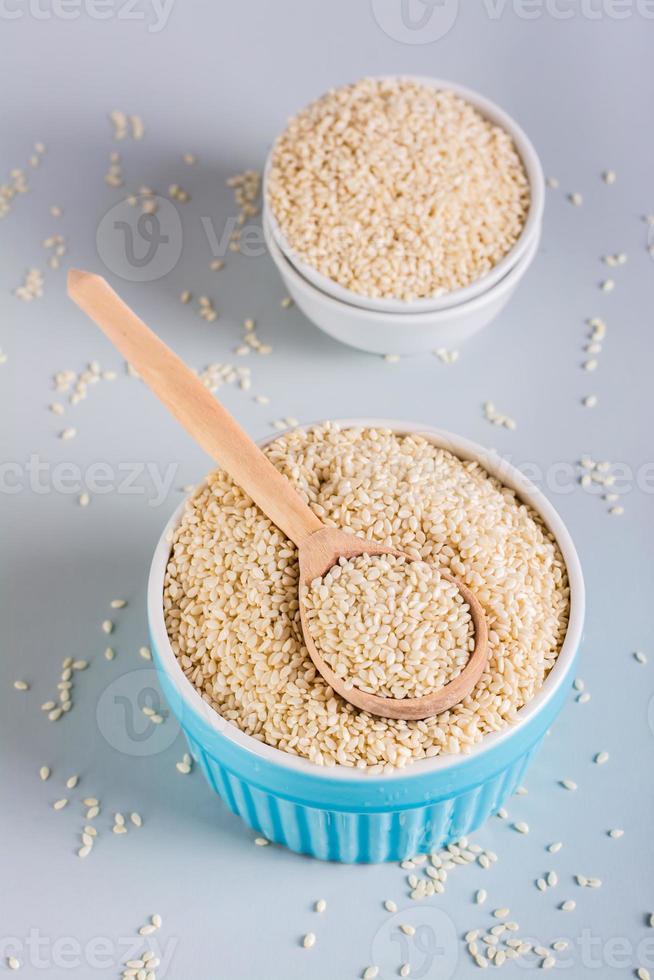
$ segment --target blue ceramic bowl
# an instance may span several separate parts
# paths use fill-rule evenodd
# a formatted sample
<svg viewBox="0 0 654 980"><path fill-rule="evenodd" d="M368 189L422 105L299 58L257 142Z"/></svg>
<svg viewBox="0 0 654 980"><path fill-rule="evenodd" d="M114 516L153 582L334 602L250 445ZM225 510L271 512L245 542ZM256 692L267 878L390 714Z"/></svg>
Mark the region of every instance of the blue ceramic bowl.
<svg viewBox="0 0 654 980"><path fill-rule="evenodd" d="M518 471L494 453L457 436L425 426L386 420L343 420L340 425L374 425L393 429L397 433L417 432L463 459L475 459L538 512L557 541L567 566L571 591L570 623L560 655L537 695L520 711L516 723L485 738L467 754L421 760L388 775L367 775L365 771L339 766L325 768L262 743L228 723L199 696L178 665L166 633L162 604L163 582L170 549L171 533L181 520L184 504L178 507L163 532L153 557L148 588L148 615L153 654L163 692L187 738L193 756L212 787L230 809L258 833L293 850L323 859L357 863L399 860L421 852L429 852L477 829L519 785L529 762L563 704L571 684L584 619L584 586L578 556L563 522L543 494Z"/></svg>

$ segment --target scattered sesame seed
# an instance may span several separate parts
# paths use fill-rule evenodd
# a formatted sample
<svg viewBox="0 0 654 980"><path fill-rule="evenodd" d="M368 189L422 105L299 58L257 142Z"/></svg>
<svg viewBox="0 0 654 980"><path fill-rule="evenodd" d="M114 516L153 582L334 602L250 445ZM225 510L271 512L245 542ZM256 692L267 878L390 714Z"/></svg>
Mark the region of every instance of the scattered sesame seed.
<svg viewBox="0 0 654 980"><path fill-rule="evenodd" d="M79 775L73 775L67 779L66 784L66 788L70 790L74 789L77 785L79 781Z"/></svg>
<svg viewBox="0 0 654 980"><path fill-rule="evenodd" d="M314 933L307 933L303 938L302 942L302 946L306 949L312 948L315 944L316 940L316 937Z"/></svg>
<svg viewBox="0 0 654 980"><path fill-rule="evenodd" d="M270 842L269 840L263 837L257 837L254 841L255 845L262 847L267 846L271 843Z"/></svg>
<svg viewBox="0 0 654 980"><path fill-rule="evenodd" d="M104 654L105 658L109 661L113 660L115 656L115 652L113 648L109 647L107 647L104 652Z"/></svg>
<svg viewBox="0 0 654 980"><path fill-rule="evenodd" d="M482 904L486 901L487 895L486 890L482 888L477 891L475 897L475 901L477 905Z"/></svg>
<svg viewBox="0 0 654 980"><path fill-rule="evenodd" d="M493 911L493 916L498 919L507 918L510 913L510 909L505 907L501 907Z"/></svg>
<svg viewBox="0 0 654 980"><path fill-rule="evenodd" d="M578 696L577 701L578 703L583 704L587 703L591 698L591 694L588 692L584 692Z"/></svg>
<svg viewBox="0 0 654 980"><path fill-rule="evenodd" d="M406 935L410 937L415 936L415 927L409 924L401 924L399 928Z"/></svg>
<svg viewBox="0 0 654 980"><path fill-rule="evenodd" d="M83 507L87 507L90 502L90 496L88 492L84 491L78 497L78 502L79 506Z"/></svg>
<svg viewBox="0 0 654 980"><path fill-rule="evenodd" d="M177 771L182 774L189 774L191 771L191 765L185 762L177 762L176 767Z"/></svg>
<svg viewBox="0 0 654 980"><path fill-rule="evenodd" d="M398 363L400 360L400 356L396 354L383 354L384 360L388 363Z"/></svg>
<svg viewBox="0 0 654 980"><path fill-rule="evenodd" d="M581 206L583 203L583 198L581 194L577 192L573 192L568 195L568 198L571 203L576 206Z"/></svg>
<svg viewBox="0 0 654 980"><path fill-rule="evenodd" d="M648 969L644 967L639 967L636 973L638 980L650 980L650 973Z"/></svg>
<svg viewBox="0 0 654 980"><path fill-rule="evenodd" d="M327 909L327 904L325 899L320 899L315 902L314 909L317 913L322 913Z"/></svg>
<svg viewBox="0 0 654 980"><path fill-rule="evenodd" d="M576 902L573 900L566 900L559 905L559 909L563 911L573 911L576 907Z"/></svg>
<svg viewBox="0 0 654 980"><path fill-rule="evenodd" d="M139 649L139 654L143 659L147 660L151 660L152 656L149 647L145 646L141 646Z"/></svg>
<svg viewBox="0 0 654 980"><path fill-rule="evenodd" d="M624 513L624 507L620 505L609 508L609 513L613 516L622 516Z"/></svg>
<svg viewBox="0 0 654 980"><path fill-rule="evenodd" d="M126 600L122 599L113 599L110 604L111 608L116 609L120 609L124 608L127 604Z"/></svg>
<svg viewBox="0 0 654 980"><path fill-rule="evenodd" d="M74 438L77 433L75 427L68 427L61 431L59 437L63 440L70 440Z"/></svg>
<svg viewBox="0 0 654 980"><path fill-rule="evenodd" d="M392 899L387 899L384 903L384 907L388 912L393 914L397 912L398 909L396 904Z"/></svg>
<svg viewBox="0 0 654 980"><path fill-rule="evenodd" d="M639 663L644 665L648 663L647 656L641 651L635 651L633 655L635 660Z"/></svg>
<svg viewBox="0 0 654 980"><path fill-rule="evenodd" d="M600 287L604 292L608 292L612 291L615 287L615 282L612 278L608 278L600 283Z"/></svg>
<svg viewBox="0 0 654 980"><path fill-rule="evenodd" d="M92 844L85 843L77 852L79 857L83 858L87 857L90 853L92 848Z"/></svg>
<svg viewBox="0 0 654 980"><path fill-rule="evenodd" d="M608 185L614 184L617 178L616 172L613 170L608 170L603 173L603 178L604 182Z"/></svg>
<svg viewBox="0 0 654 980"><path fill-rule="evenodd" d="M13 684L14 688L19 691L29 691L29 685L26 681L22 680L15 680Z"/></svg>
<svg viewBox="0 0 654 980"><path fill-rule="evenodd" d="M560 785L567 790L574 791L578 789L577 783L570 779L560 779Z"/></svg>
<svg viewBox="0 0 654 980"><path fill-rule="evenodd" d="M542 960L540 965L542 969L549 969L555 966L556 962L555 958L549 954Z"/></svg>
<svg viewBox="0 0 654 980"><path fill-rule="evenodd" d="M555 842L548 845L547 850L551 853L556 853L560 851L563 845L562 842Z"/></svg>
<svg viewBox="0 0 654 980"><path fill-rule="evenodd" d="M526 834L529 833L529 827L527 823L523 821L520 821L513 824L513 828L518 832L522 834Z"/></svg>
<svg viewBox="0 0 654 980"><path fill-rule="evenodd" d="M114 625L112 621L107 619L102 622L101 627L102 631L106 634L111 634L114 628Z"/></svg>
<svg viewBox="0 0 654 980"><path fill-rule="evenodd" d="M559 185L559 180L555 177L551 176L546 179L546 184L548 188L553 189L558 189Z"/></svg>
<svg viewBox="0 0 654 980"><path fill-rule="evenodd" d="M596 394L591 394L586 396L582 399L582 403L584 407L591 408L595 407L598 402L598 398Z"/></svg>
<svg viewBox="0 0 654 980"><path fill-rule="evenodd" d="M599 765L605 764L609 759L609 753L606 751L601 751L596 754L594 758L594 762Z"/></svg>
<svg viewBox="0 0 654 980"><path fill-rule="evenodd" d="M375 965L367 966L362 975L362 980L374 980L379 974L379 967Z"/></svg>
<svg viewBox="0 0 654 980"><path fill-rule="evenodd" d="M12 956L8 956L6 961L8 968L14 971L20 969L21 965L20 961L16 957Z"/></svg>
<svg viewBox="0 0 654 980"><path fill-rule="evenodd" d="M130 815L130 820L133 825L139 828L142 827L142 818L138 812L131 812Z"/></svg>
<svg viewBox="0 0 654 980"><path fill-rule="evenodd" d="M411 968L409 963L404 963L401 967L399 973L400 977L405 978L409 977Z"/></svg>
<svg viewBox="0 0 654 980"><path fill-rule="evenodd" d="M624 830L619 828L614 828L616 829L611 829L608 833L611 838L616 839L621 838L624 834Z"/></svg>
<svg viewBox="0 0 654 980"><path fill-rule="evenodd" d="M58 800L53 804L53 809L57 811L62 810L66 806L68 802L68 798L62 798Z"/></svg>

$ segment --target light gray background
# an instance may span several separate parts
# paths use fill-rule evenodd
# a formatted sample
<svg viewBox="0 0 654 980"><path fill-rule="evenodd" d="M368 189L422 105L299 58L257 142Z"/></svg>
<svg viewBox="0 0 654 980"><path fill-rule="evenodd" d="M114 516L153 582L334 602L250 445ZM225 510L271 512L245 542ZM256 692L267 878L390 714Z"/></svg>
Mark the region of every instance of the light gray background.
<svg viewBox="0 0 654 980"><path fill-rule="evenodd" d="M159 977L267 980L355 978L377 958L389 978L400 960L382 900L391 896L414 917L404 872L395 866L340 867L253 845L253 836L209 791L198 772L183 778L174 768L185 749L170 720L151 739L124 742L124 715L106 708L116 694L140 691L138 646L146 641L144 589L150 555L164 521L181 498L180 487L201 478L208 464L140 383L126 376L114 351L64 296L64 269L46 272L45 296L28 305L11 295L30 265L46 269L42 239L58 231L68 239L66 263L104 270L138 311L193 365L232 361L243 317L255 317L273 355L242 359L252 370L253 390L271 396L266 408L232 387L221 389L226 403L255 437L268 434L272 419L369 415L424 420L496 447L517 463L574 467L582 452L623 464L635 474L623 481L624 517L609 517L606 503L568 480L567 493L541 481L573 533L587 575L588 617L579 670L593 699L568 705L527 778L529 794L508 802L510 817L531 823L527 838L495 818L475 838L500 856L491 872L469 867L452 874L445 895L418 908L447 949L431 961L416 953L413 976L475 976L461 940L452 944L448 931L490 926L490 909L507 904L525 933L547 943L562 935L571 939L567 976L611 978L654 963L652 859L652 729L651 568L651 452L652 266L643 214L652 210L652 22L635 4L570 6L567 20L535 5L466 3L447 34L431 43L407 44L382 30L368 1L201 3L177 0L163 29L153 32L149 5L98 21L85 8L73 19L8 0L0 17L1 176L26 163L35 140L48 144L42 166L30 172L30 190L0 222L0 345L9 358L0 368L5 460L23 466L33 453L51 465L49 492L3 493L3 601L0 942L24 961L22 977L115 976L127 940L149 914L160 911L172 964ZM448 368L431 355L392 364L332 343L294 310L280 309L283 290L269 259L228 254L224 272L209 272L211 253L199 218L209 216L219 232L234 209L224 177L244 168L260 168L271 141L288 115L332 85L384 72L413 72L454 79L493 97L524 125L561 190L548 192L541 252L508 310ZM98 222L123 193L103 183L111 149L121 151L126 189L182 183L193 199L179 208L184 228L181 260L170 274L146 284L126 283L103 267L94 248ZM172 488L156 507L150 479L140 476L141 494L96 494L87 510L51 486L53 467L64 460L87 466L145 461L176 466ZM92 357L120 372L60 420L48 412L52 373L65 367L80 371ZM75 709L55 726L38 709L54 690L65 655L90 658L91 667L77 679ZM75 856L83 795L103 800L99 844L85 862ZM589 316L603 316L610 327L596 374L581 371ZM143 115L145 140L114 142L107 114L113 107ZM209 325L177 300L182 288L213 296L221 319ZM129 608L114 614L116 661L104 661L101 625L113 596L127 597ZM111 812L140 810L145 826L119 839L110 833ZM101 970L75 949L100 936L117 952ZM481 414L486 398L519 421L515 433L491 428ZM66 811L50 809L74 771L83 777ZM604 253L627 251L628 264L610 273L599 259ZM533 881L553 867L560 885L541 895ZM602 889L580 889L571 878L577 872L602 878ZM470 903L481 885L490 891L485 912ZM32 929L43 939L39 957L24 946ZM300 949L299 938L310 929L319 936L314 950ZM64 423L78 427L76 441L57 440ZM608 271L618 283L610 295L597 287ZM566 897L578 901L573 915L556 910ZM595 751L612 753L604 768L591 763ZM608 188L599 175L610 166L619 178ZM600 398L592 412L579 403L591 391ZM323 917L310 911L319 896L330 905ZM12 689L17 676L33 685L26 695ZM576 794L557 785L564 776L579 782ZM199 154L196 168L181 163L184 151ZM584 194L581 209L567 202L570 190ZM645 667L632 658L638 647L651 654ZM37 779L42 764L54 768L48 784ZM558 856L544 849L553 839L565 842ZM606 836L610 827L624 827L621 841ZM65 209L60 220L48 216L52 203Z"/></svg>

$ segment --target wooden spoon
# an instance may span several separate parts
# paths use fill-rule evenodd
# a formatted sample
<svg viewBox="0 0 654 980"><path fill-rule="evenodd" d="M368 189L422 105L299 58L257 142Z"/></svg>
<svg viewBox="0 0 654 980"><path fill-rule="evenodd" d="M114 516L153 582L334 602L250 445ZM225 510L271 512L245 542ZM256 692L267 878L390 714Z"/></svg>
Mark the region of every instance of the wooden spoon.
<svg viewBox="0 0 654 980"><path fill-rule="evenodd" d="M287 480L273 465L227 411L177 355L160 340L120 298L101 276L73 269L68 272L68 295L96 323L169 410L196 441L233 479L298 548L300 588L326 573L341 557L350 558L362 555L401 555L397 551L323 524ZM469 694L481 675L487 660L487 628L484 613L476 597L466 586L441 569L441 575L456 585L470 609L475 635L475 645L467 664L456 678L439 690L423 697L397 699L370 694L355 687L348 688L323 659L312 638L302 602L300 608L305 644L315 666L330 687L344 699L362 710L388 718L416 720L433 716L453 706Z"/></svg>

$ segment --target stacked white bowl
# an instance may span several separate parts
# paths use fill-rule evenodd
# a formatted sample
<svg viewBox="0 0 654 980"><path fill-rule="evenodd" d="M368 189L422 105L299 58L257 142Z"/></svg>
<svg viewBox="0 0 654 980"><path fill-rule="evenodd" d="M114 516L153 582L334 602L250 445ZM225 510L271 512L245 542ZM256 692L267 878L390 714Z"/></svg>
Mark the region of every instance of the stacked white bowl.
<svg viewBox="0 0 654 980"><path fill-rule="evenodd" d="M530 186L530 208L520 236L506 256L485 275L466 287L435 297L410 301L367 297L347 289L303 261L288 244L268 204L267 180L272 158L269 154L264 174L263 199L263 229L268 249L290 295L298 306L315 325L339 341L371 353L407 355L457 346L491 322L506 304L534 259L541 235L545 193L543 171L536 151L521 127L502 109L478 93L452 82L422 77L408 76L418 83L453 92L474 106L483 116L509 133L522 160Z"/></svg>

